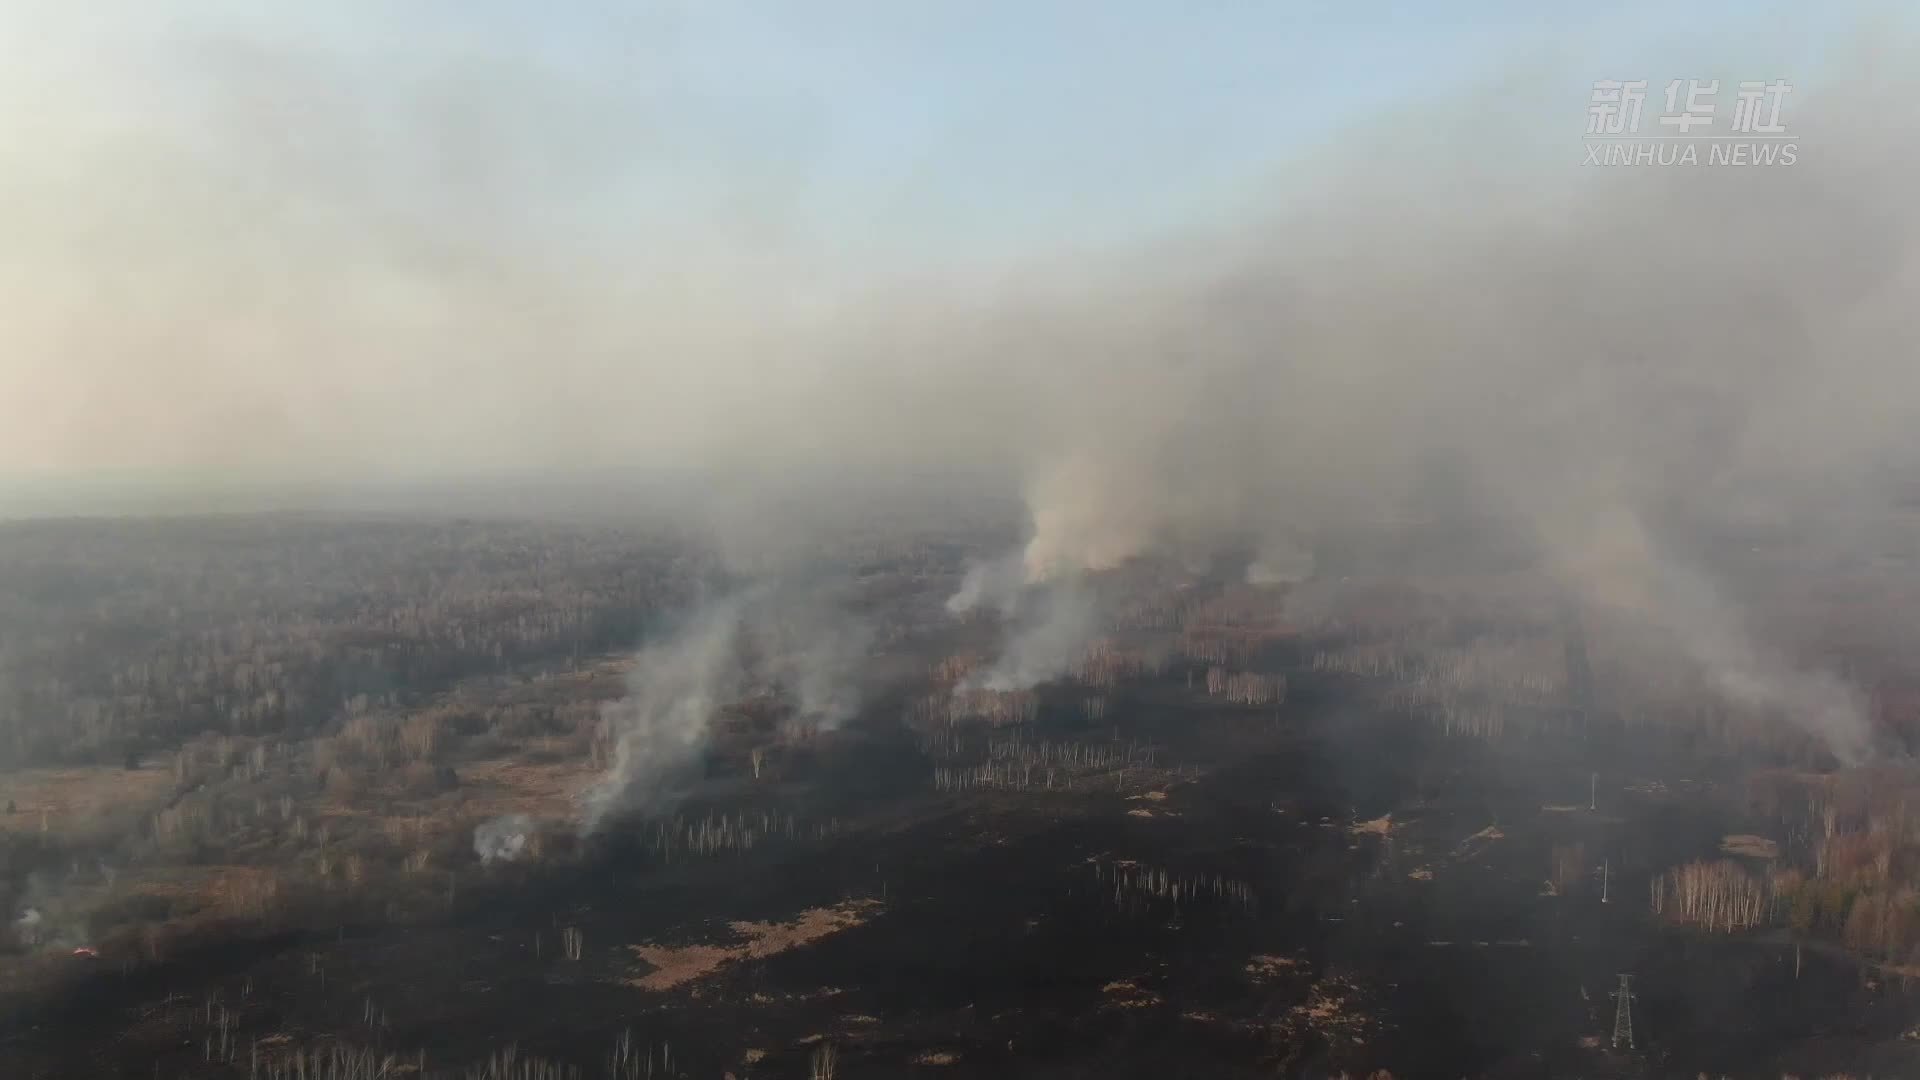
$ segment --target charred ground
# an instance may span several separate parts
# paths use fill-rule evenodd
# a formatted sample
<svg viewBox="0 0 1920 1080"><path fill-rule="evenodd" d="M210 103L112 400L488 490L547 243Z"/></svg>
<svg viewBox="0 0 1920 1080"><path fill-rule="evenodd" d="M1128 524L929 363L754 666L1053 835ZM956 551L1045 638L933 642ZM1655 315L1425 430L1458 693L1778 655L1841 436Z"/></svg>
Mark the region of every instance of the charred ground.
<svg viewBox="0 0 1920 1080"><path fill-rule="evenodd" d="M623 693L619 654L598 655L555 633L512 674L402 684L384 701L317 711L312 723L186 739L123 835L61 816L104 815L121 800L67 795L18 811L6 835L16 906L48 895L99 957L70 956L71 941L18 943L8 966L1 1056L9 1076L329 1075L839 1076L1664 1076L1914 1072L1916 1000L1908 985L1905 928L1881 921L1877 942L1849 929L1876 886L1846 867L1845 845L1886 834L1883 892L1897 899L1909 834L1884 811L1912 781L1900 768L1843 772L1761 717L1656 718L1628 702L1603 626L1570 643L1566 611L1551 604L1461 615L1440 587L1404 576L1349 583L1315 623L1285 620L1285 592L1186 577L1111 621L1081 664L1031 691L963 692L993 629L939 611L960 570L955 548L865 552L857 566L883 619L866 706L839 731L782 731L776 704L741 702L717 719L697 777L672 807L621 816L581 839L563 811L601 766L586 722ZM1727 862L1762 896L1762 918L1727 928L1652 907L1653 883L1690 864ZM546 822L530 857L483 867L463 843L473 820L518 808ZM6 778L18 800L128 774L123 764L67 759L17 769ZM1635 975L1637 1047L1612 1048L1613 990L1620 972ZM154 823L210 800L194 843L171 847ZM1471 671L1435 697L1432 680L1478 644ZM1721 851L1741 833L1776 843L1772 859ZM1850 892L1837 913L1802 894L1840 884ZM1448 611L1445 634L1408 628Z"/></svg>

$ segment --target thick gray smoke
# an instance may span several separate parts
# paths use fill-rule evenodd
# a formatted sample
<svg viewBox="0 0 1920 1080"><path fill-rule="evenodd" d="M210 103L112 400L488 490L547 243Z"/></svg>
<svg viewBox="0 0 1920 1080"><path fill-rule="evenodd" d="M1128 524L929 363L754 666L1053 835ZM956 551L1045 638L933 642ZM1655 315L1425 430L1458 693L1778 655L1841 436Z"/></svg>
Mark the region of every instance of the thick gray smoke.
<svg viewBox="0 0 1920 1080"><path fill-rule="evenodd" d="M799 720L823 730L833 730L857 714L864 696L858 674L871 653L873 633L865 623L836 618L821 624L788 625L786 632L799 638L791 641L773 668L775 680L790 689Z"/></svg>
<svg viewBox="0 0 1920 1080"><path fill-rule="evenodd" d="M997 558L969 563L957 590L944 602L948 614L963 618L986 612L1000 619L1006 636L995 662L969 676L954 688L956 693L982 689L999 691L1026 689L1061 675L1079 659L1101 628L1099 601L1082 567L1065 567L1056 577L1036 572L1022 551L1016 549Z"/></svg>
<svg viewBox="0 0 1920 1080"><path fill-rule="evenodd" d="M610 769L583 799L583 826L590 832L612 814L627 811L655 812L674 804L695 778L721 708L750 699L784 700L794 720L814 730L830 730L856 715L861 702L861 672L871 636L864 622L838 605L827 590L783 584L762 584L705 605L673 633L642 650L628 679L629 696L604 708L603 723L613 746Z"/></svg>
<svg viewBox="0 0 1920 1080"><path fill-rule="evenodd" d="M1795 724L1820 736L1837 760L1850 766L1868 759L1874 747L1864 694L1831 672L1799 663L1793 658L1752 640L1743 630L1736 614L1716 605L1712 596L1695 596L1701 607L1663 606L1663 613L1681 612L1670 625L1688 655L1700 664L1716 690L1735 705L1777 712Z"/></svg>
<svg viewBox="0 0 1920 1080"><path fill-rule="evenodd" d="M1009 633L997 661L964 682L959 689L1024 690L1062 674L1081 658L1101 627L1097 597L1083 580L1065 577L1024 589L1009 614Z"/></svg>
<svg viewBox="0 0 1920 1080"><path fill-rule="evenodd" d="M1025 581L1038 584L1115 566L1138 554L1178 554L1249 535L1259 538L1250 580L1289 580L1312 572L1297 536L1415 515L1436 502L1433 477L1448 476L1444 498L1508 529L1576 594L1666 635L1731 702L1780 712L1851 761L1867 751L1867 727L1858 690L1754 637L1751 613L1700 536L1756 528L1911 546L1888 528L1899 484L1915 476L1920 394L1916 205L1906 187L1915 165L1915 116L1905 85L1832 87L1797 123L1817 136L1795 168L1556 169L1518 152L1493 169L1463 155L1488 145L1464 132L1353 151L1345 170L1233 241L1176 249L1172 265L1012 311L966 352L1039 373L1002 384L1027 398ZM1045 621L1014 633L995 672L1033 674L1028 648L1063 644ZM953 600L958 609L981 603L989 577L981 570Z"/></svg>
<svg viewBox="0 0 1920 1080"><path fill-rule="evenodd" d="M613 759L608 773L586 794L583 825L590 831L613 811L629 808L655 808L667 804L695 766L705 745L714 715L721 705L742 695L745 679L736 653L743 601L735 597L709 605L667 640L643 649L629 678L629 697L606 707L603 719L613 734Z"/></svg>
<svg viewBox="0 0 1920 1080"><path fill-rule="evenodd" d="M1312 576L1315 563L1312 551L1291 538L1283 535L1273 535L1265 538L1245 570L1247 584L1258 586L1273 586L1303 582Z"/></svg>
<svg viewBox="0 0 1920 1080"><path fill-rule="evenodd" d="M1028 581L1019 554L1015 552L995 559L971 562L966 568L959 589L946 600L945 609L954 616L968 616L978 611L991 610L1003 616L1012 616Z"/></svg>
<svg viewBox="0 0 1920 1080"><path fill-rule="evenodd" d="M589 465L725 471L775 487L793 471L966 474L1026 499L1022 581L1056 582L1152 553L1185 558L1231 543L1260 550L1252 581L1305 574L1301 539L1448 501L1508 525L1581 595L1614 602L1616 581L1641 582L1639 617L1668 633L1727 694L1779 708L1842 750L1858 741L1847 692L1796 701L1794 665L1756 637L1750 602L1692 536L1731 524L1870 538L1893 483L1915 467L1920 409L1915 90L1908 28L1874 25L1871 45L1795 75L1788 125L1805 138L1793 167L1582 168L1585 109L1592 80L1632 73L1525 68L1489 73L1486 92L1451 87L1309 146L1277 141L1270 192L1126 249L1029 261L850 265L858 240L787 216L807 171L774 172L763 140L659 120L675 99L629 94L633 52L611 49L603 67L553 69L430 26L381 49L141 11L139 21L56 21L0 80L20 101L83 101L72 119L33 110L5 144L23 167L0 171L0 213L20 315L0 325L0 456L52 469L150 463L336 476ZM697 633L643 664L615 791L659 788L655 763L689 759L732 670ZM779 539L778 510L755 497L736 513L750 535ZM679 70L670 35L637 34L647 70ZM1703 581L1704 607L1655 585L1674 573ZM1640 538L1596 563L1588 548L1619 528ZM1714 55L1730 80L1761 77L1734 56ZM1050 666L1009 661L1009 679Z"/></svg>
<svg viewBox="0 0 1920 1080"><path fill-rule="evenodd" d="M1739 612L1705 573L1657 551L1639 518L1623 510L1592 519L1590 530L1579 544L1570 539L1555 550L1557 573L1579 590L1583 602L1606 614L1618 616L1698 666L1709 687L1734 705L1771 712L1820 737L1838 760L1851 765L1867 758L1873 747L1864 694L1829 672L1803 663L1750 635Z"/></svg>

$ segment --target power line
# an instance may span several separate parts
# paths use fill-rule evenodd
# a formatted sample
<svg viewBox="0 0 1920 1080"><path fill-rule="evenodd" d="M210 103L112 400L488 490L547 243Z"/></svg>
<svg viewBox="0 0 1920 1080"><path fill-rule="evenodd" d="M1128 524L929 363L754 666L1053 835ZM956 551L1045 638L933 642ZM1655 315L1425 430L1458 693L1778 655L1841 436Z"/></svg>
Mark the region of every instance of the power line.
<svg viewBox="0 0 1920 1080"><path fill-rule="evenodd" d="M1618 1048L1624 1044L1629 1050L1635 1047L1634 1039L1631 1003L1635 996L1631 991L1629 974L1619 974L1620 988L1611 994L1617 1001L1616 1012L1612 1042L1613 1047Z"/></svg>

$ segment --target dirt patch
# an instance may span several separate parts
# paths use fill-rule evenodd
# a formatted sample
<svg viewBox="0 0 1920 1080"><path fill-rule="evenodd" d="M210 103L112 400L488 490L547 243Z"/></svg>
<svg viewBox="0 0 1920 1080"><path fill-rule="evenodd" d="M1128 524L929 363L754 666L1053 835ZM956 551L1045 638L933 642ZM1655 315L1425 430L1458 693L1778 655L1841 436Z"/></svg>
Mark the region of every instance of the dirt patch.
<svg viewBox="0 0 1920 1080"><path fill-rule="evenodd" d="M1257 954L1250 957L1244 967L1244 971L1248 978L1255 982L1266 982L1284 975L1299 967L1299 960L1292 957L1264 954Z"/></svg>
<svg viewBox="0 0 1920 1080"><path fill-rule="evenodd" d="M1356 836L1367 835L1382 837L1390 835L1392 828L1392 817L1390 813L1372 820L1353 824L1349 828L1349 833Z"/></svg>
<svg viewBox="0 0 1920 1080"><path fill-rule="evenodd" d="M1297 1038L1310 1032L1330 1043L1338 1045L1364 1045L1372 1036L1377 1025L1361 1008L1365 995L1354 981L1341 977L1331 977L1313 985L1307 1001L1290 1009L1285 1025Z"/></svg>
<svg viewBox="0 0 1920 1080"><path fill-rule="evenodd" d="M1454 859L1465 859L1478 855L1494 842L1502 839L1506 836L1497 825L1490 825L1465 838L1452 852Z"/></svg>
<svg viewBox="0 0 1920 1080"><path fill-rule="evenodd" d="M779 954L863 924L881 907L875 900L852 900L830 908L809 909L790 922L775 923L739 921L728 924L737 941L726 945L700 944L679 947L648 944L629 946L630 951L654 969L642 976L625 980L626 984L651 991L665 991L706 976L727 965L745 959L757 959Z"/></svg>
<svg viewBox="0 0 1920 1080"><path fill-rule="evenodd" d="M1735 834L1724 837L1720 844L1720 850L1728 854L1768 859L1778 858L1779 847L1774 841L1760 836L1748 834Z"/></svg>
<svg viewBox="0 0 1920 1080"><path fill-rule="evenodd" d="M1115 980L1104 985L1101 992L1108 997L1107 1007L1127 1009L1146 1008L1160 1004L1162 1000L1159 996L1142 988L1130 980Z"/></svg>

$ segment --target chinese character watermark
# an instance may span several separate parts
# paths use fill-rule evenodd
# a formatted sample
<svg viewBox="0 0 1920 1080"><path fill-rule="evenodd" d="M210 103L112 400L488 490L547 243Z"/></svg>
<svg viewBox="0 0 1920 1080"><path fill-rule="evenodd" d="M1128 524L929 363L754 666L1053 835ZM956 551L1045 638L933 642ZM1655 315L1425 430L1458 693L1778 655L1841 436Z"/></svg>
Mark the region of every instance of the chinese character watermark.
<svg viewBox="0 0 1920 1080"><path fill-rule="evenodd" d="M1741 165L1790 166L1798 160L1798 142L1781 118L1785 100L1794 88L1785 80L1739 82L1730 113L1721 111L1721 82L1717 79L1672 79L1664 85L1664 106L1656 126L1641 132L1649 81L1643 80L1600 80L1592 83L1584 140L1586 155L1583 165ZM1715 130L1716 120L1727 119L1725 134Z"/></svg>
<svg viewBox="0 0 1920 1080"><path fill-rule="evenodd" d="M1755 81L1740 83L1733 115L1732 131L1739 132L1765 134L1786 134L1786 128L1779 120L1785 95L1791 92L1791 86L1782 79L1770 84ZM1763 100L1767 111L1765 123L1759 122Z"/></svg>
<svg viewBox="0 0 1920 1080"><path fill-rule="evenodd" d="M1645 79L1631 82L1611 81L1594 82L1587 129L1588 134L1618 135L1638 131L1647 85Z"/></svg>
<svg viewBox="0 0 1920 1080"><path fill-rule="evenodd" d="M1680 92L1682 80L1671 80L1666 89L1666 113L1658 120L1662 125L1675 127L1681 135L1689 134L1693 126L1711 126L1716 105L1713 98L1719 91L1718 79L1703 83L1699 80L1687 80L1684 105L1681 104Z"/></svg>

